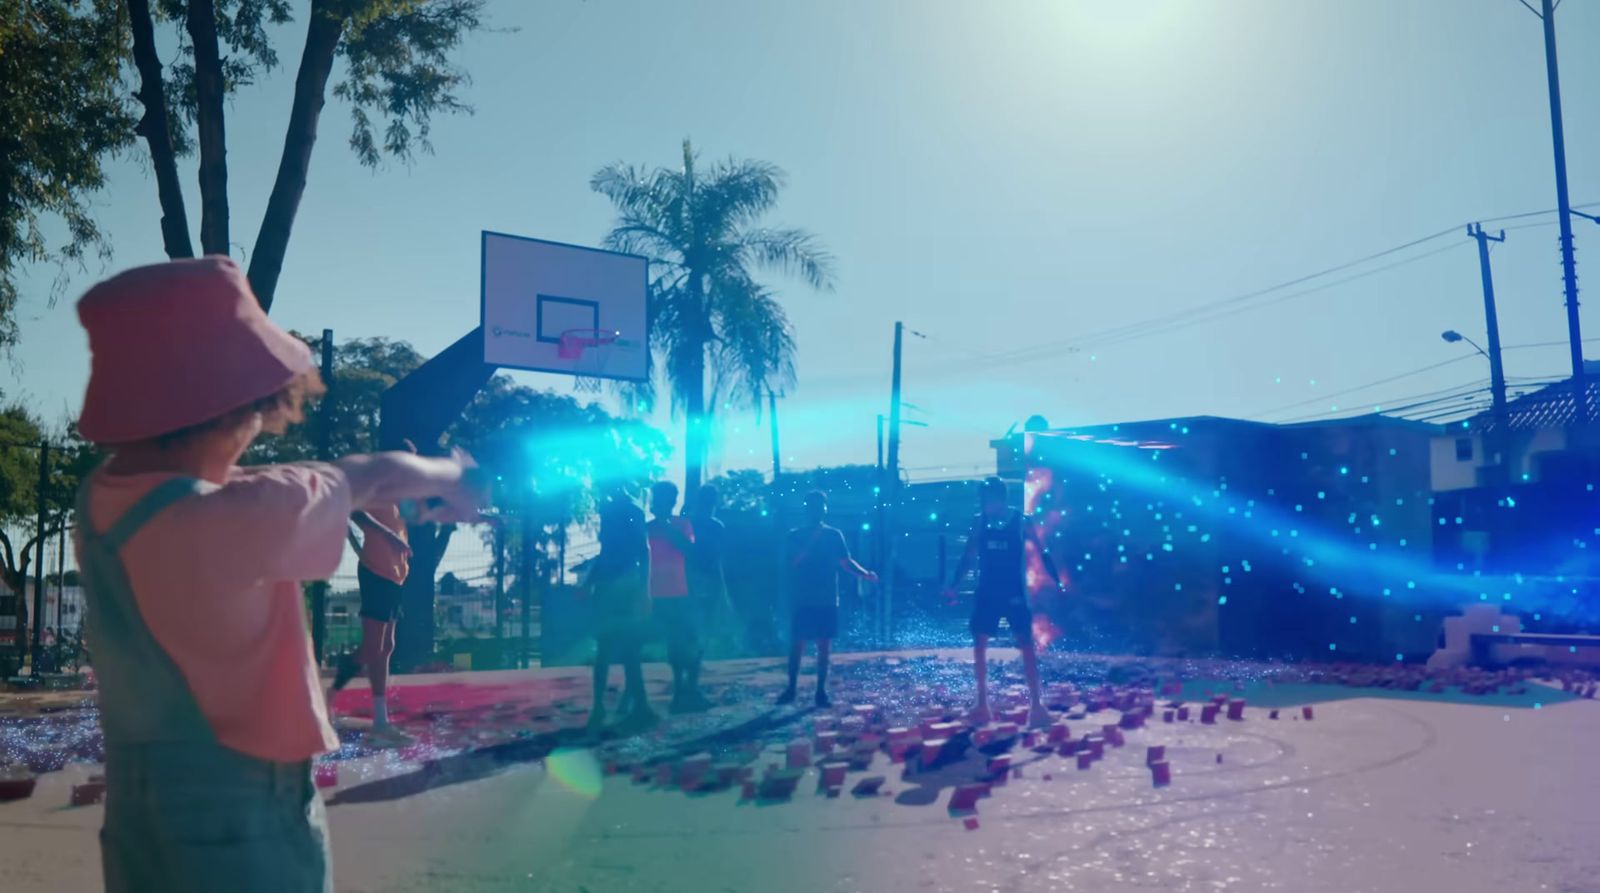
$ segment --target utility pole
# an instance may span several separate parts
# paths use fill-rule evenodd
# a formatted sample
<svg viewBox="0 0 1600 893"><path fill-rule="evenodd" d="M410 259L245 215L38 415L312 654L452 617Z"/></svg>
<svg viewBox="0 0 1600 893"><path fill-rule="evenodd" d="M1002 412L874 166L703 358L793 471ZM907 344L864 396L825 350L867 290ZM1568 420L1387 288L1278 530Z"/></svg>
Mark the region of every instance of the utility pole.
<svg viewBox="0 0 1600 893"><path fill-rule="evenodd" d="M1568 186L1554 21L1554 5L1552 0L1541 0L1556 184L1558 221L1570 346L1574 400L1573 424L1582 426L1588 423L1586 375L1583 356L1570 203Z"/></svg>
<svg viewBox="0 0 1600 893"><path fill-rule="evenodd" d="M63 607L65 595L64 568L64 559L67 543L66 534L67 526L64 512L59 526L58 535L57 566L57 605L55 629L58 643L64 630L63 623Z"/></svg>
<svg viewBox="0 0 1600 893"><path fill-rule="evenodd" d="M41 633L44 619L44 583L45 545L47 538L47 507L49 492L49 457L50 447L48 442L41 442L37 487L37 535L35 560L34 603L32 614L32 654L34 673L38 672L40 664ZM20 652L25 645L21 638L25 631L18 629ZM18 593L19 598L25 598L25 593Z"/></svg>
<svg viewBox="0 0 1600 893"><path fill-rule="evenodd" d="M778 395L769 387L769 404L773 481L775 487L781 474L781 457L777 401Z"/></svg>
<svg viewBox="0 0 1600 893"><path fill-rule="evenodd" d="M1504 242L1505 237L1503 229L1497 236L1489 236L1478 223L1467 227L1468 235L1476 239L1481 274L1491 376L1492 409L1498 436L1494 438L1496 466L1504 472L1509 457L1504 454L1508 434L1507 429L1506 389L1488 244L1490 242Z"/></svg>
<svg viewBox="0 0 1600 893"><path fill-rule="evenodd" d="M881 472L884 466L884 441L886 417L882 414L876 415L877 429L877 441L876 468Z"/></svg>
<svg viewBox="0 0 1600 893"><path fill-rule="evenodd" d="M318 457L323 461L331 461L332 457L333 342L333 330L324 328L322 335L320 373L325 390L318 409L317 428L318 444ZM313 652L316 664L320 667L324 659L327 636L327 601L330 585L326 579L312 582L309 588Z"/></svg>
<svg viewBox="0 0 1600 893"><path fill-rule="evenodd" d="M895 554L893 519L898 506L900 437L902 404L902 368L904 324L897 320L894 330L892 376L887 455L881 487L885 509L881 534L885 542L883 560L877 570L882 576L882 604L881 631L886 647L893 641L892 615L895 578L894 568Z"/></svg>

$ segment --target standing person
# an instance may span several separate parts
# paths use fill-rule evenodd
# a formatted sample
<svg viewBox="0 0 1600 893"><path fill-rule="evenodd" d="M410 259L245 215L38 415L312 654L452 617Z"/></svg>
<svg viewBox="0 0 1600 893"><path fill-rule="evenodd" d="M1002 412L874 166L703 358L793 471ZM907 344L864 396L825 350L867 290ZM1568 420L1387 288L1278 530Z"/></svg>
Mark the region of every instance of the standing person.
<svg viewBox="0 0 1600 893"><path fill-rule="evenodd" d="M407 747L415 741L391 724L388 712L387 685L395 640L397 622L400 617L404 585L409 573L410 548L406 536L406 525L397 506L388 506L372 512L358 512L352 515L352 523L362 536L349 535L359 555L358 588L360 597L361 643L357 652L342 658L329 694L331 715L332 697L341 690L365 667L369 680L373 707L372 727L366 738L368 745L381 748Z"/></svg>
<svg viewBox="0 0 1600 893"><path fill-rule="evenodd" d="M720 491L713 485L708 484L701 487L688 513L694 533L695 545L689 566L690 589L697 603L706 640L719 640L726 633L738 638L730 604L724 569L726 526L716 516L721 504Z"/></svg>
<svg viewBox="0 0 1600 893"><path fill-rule="evenodd" d="M650 557L646 517L632 499L624 485L615 484L598 510L600 551L585 580L583 591L592 599L597 647L593 679L593 704L590 717L591 732L603 730L606 717L604 699L612 663L622 663L624 671L624 688L618 706L620 720L613 730L623 734L637 734L655 725L659 719L649 705L642 673L641 650L650 613Z"/></svg>
<svg viewBox="0 0 1600 893"><path fill-rule="evenodd" d="M806 641L815 641L817 651L817 683L815 703L818 707L832 706L826 690L832 639L838 634L838 573L844 571L870 583L877 583L878 576L852 559L842 533L826 523L827 496L818 490L805 496L806 525L789 533L786 542L788 591L791 608L791 645L788 664L788 686L778 699L779 704L792 703L796 697L799 670Z"/></svg>
<svg viewBox="0 0 1600 893"><path fill-rule="evenodd" d="M1039 540L1031 522L1018 511L1007 506L1006 484L999 477L988 477L979 486L980 511L973 524L961 559L945 594L953 602L958 588L976 561L980 575L969 629L973 634L978 701L971 718L977 723L989 722L987 649L989 639L998 633L1000 621L1005 618L1021 652L1031 702L1030 725L1048 725L1049 715L1043 705L1026 583L1026 547L1032 545L1053 580L1060 580L1054 563Z"/></svg>
<svg viewBox="0 0 1600 893"><path fill-rule="evenodd" d="M673 713L702 712L713 705L698 691L701 659L700 619L690 592L687 570L688 557L694 550L695 536L693 526L688 518L673 515L679 496L679 488L671 481L660 481L652 488L650 509L653 515L649 525L651 611L665 640L673 676L673 695L669 710Z"/></svg>
<svg viewBox="0 0 1600 893"><path fill-rule="evenodd" d="M300 581L327 577L338 568L351 512L428 499L430 520L475 520L484 492L464 455L428 460L400 453L348 457L337 462L240 468L237 463L254 440L300 420L302 401L322 391L308 347L266 319L240 270L225 257L206 257L132 269L93 287L77 305L93 358L79 426L82 436L110 454L80 489L76 539L97 677L107 790L100 844L107 893L214 890L313 893L332 890L323 807L312 778L312 758L337 747L312 654Z"/></svg>

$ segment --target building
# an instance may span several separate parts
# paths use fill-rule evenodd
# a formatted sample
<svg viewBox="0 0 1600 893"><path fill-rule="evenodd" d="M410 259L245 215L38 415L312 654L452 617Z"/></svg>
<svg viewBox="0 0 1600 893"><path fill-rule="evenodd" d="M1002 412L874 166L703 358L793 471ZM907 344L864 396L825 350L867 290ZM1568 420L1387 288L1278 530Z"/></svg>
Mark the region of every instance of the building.
<svg viewBox="0 0 1600 893"><path fill-rule="evenodd" d="M1574 392L1570 379L1555 383L1508 401L1504 423L1490 410L1447 426L1433 444L1433 488L1442 493L1493 485L1492 475L1497 466L1494 445L1501 444L1508 483L1585 483L1596 477L1600 464L1600 361L1586 361L1588 417L1598 423L1574 428Z"/></svg>
<svg viewBox="0 0 1600 893"><path fill-rule="evenodd" d="M1040 523L1059 569L1068 577L1068 598L1050 611L1066 639L1079 647L1179 655L1370 657L1431 652L1437 625L1426 623L1398 593L1424 583L1432 564L1431 461L1437 427L1377 415L1297 425L1277 425L1205 416L1054 430L1040 425L993 442L1000 475L1023 482L1023 507Z"/></svg>

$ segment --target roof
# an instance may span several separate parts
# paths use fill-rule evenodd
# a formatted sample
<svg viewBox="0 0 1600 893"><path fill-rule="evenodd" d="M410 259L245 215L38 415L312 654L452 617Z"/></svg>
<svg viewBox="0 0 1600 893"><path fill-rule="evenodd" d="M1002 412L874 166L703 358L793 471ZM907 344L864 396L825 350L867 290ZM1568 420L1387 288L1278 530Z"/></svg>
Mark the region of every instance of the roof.
<svg viewBox="0 0 1600 893"><path fill-rule="evenodd" d="M1506 431L1523 431L1567 427L1576 420L1573 381L1569 378L1508 401L1506 408ZM1592 377L1586 378L1585 414L1588 419L1600 418L1600 377L1592 362L1585 362ZM1499 429L1493 409L1467 419L1461 426L1478 434Z"/></svg>
<svg viewBox="0 0 1600 893"><path fill-rule="evenodd" d="M1379 426L1402 429L1407 429L1426 434L1435 435L1444 431L1443 426L1433 423L1402 418L1380 413L1367 414L1286 424L1280 426L1284 428L1295 429L1341 427L1370 427Z"/></svg>

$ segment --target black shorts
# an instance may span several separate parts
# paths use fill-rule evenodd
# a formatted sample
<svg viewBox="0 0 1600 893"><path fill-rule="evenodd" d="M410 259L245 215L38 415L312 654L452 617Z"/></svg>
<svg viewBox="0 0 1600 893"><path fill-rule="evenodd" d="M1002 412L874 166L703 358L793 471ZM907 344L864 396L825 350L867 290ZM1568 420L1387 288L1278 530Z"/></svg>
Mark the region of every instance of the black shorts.
<svg viewBox="0 0 1600 893"><path fill-rule="evenodd" d="M400 618L403 593L403 587L362 566L358 567L358 585L360 597L359 617L382 623L394 623Z"/></svg>
<svg viewBox="0 0 1600 893"><path fill-rule="evenodd" d="M803 605L794 608L791 619L791 638L796 641L831 640L837 636L838 628L838 608L832 605Z"/></svg>
<svg viewBox="0 0 1600 893"><path fill-rule="evenodd" d="M651 609L655 634L669 642L696 642L700 632L702 611L698 599L688 596L652 599Z"/></svg>
<svg viewBox="0 0 1600 893"><path fill-rule="evenodd" d="M1025 593L1009 593L997 595L985 593L980 590L977 595L970 624L970 630L974 636L994 636L999 633L1001 619L1005 619L1014 635L1020 638L1032 636L1032 615Z"/></svg>

